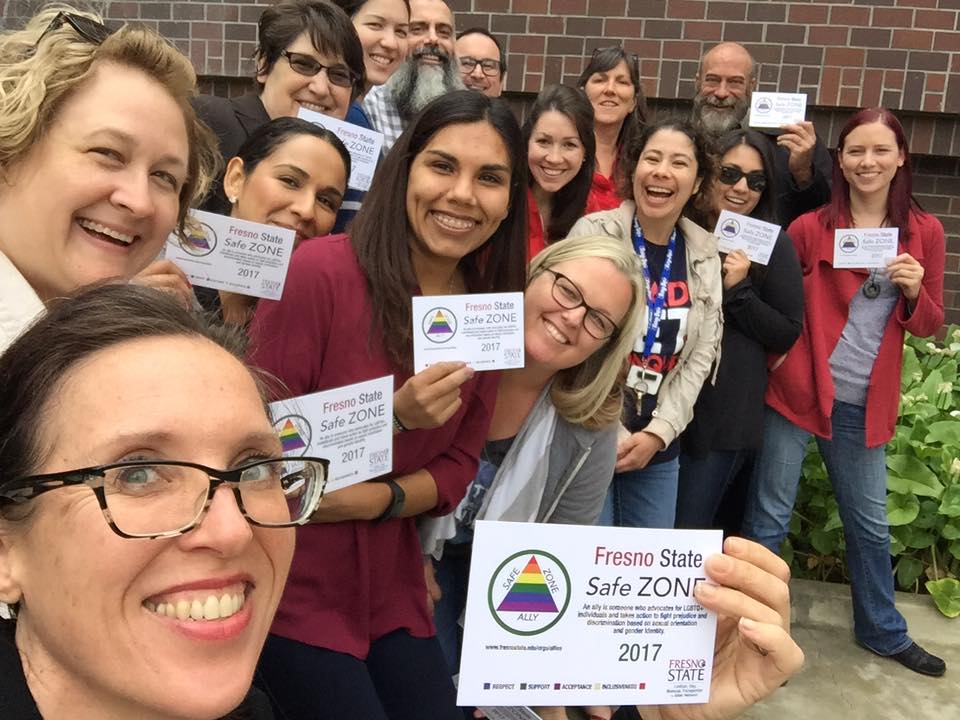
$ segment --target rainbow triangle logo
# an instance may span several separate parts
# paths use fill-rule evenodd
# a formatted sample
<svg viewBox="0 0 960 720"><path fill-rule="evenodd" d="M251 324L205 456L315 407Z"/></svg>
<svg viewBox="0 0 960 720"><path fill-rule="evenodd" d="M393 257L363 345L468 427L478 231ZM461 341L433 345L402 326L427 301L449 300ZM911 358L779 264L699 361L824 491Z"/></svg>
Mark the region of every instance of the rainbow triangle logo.
<svg viewBox="0 0 960 720"><path fill-rule="evenodd" d="M496 611L534 612L557 613L557 608L543 575L535 556L531 556L526 566L514 583L498 607Z"/></svg>
<svg viewBox="0 0 960 720"><path fill-rule="evenodd" d="M306 445L293 423L290 419L287 419L279 434L282 446L284 452L288 452L304 448Z"/></svg>
<svg viewBox="0 0 960 720"><path fill-rule="evenodd" d="M437 310L431 322L429 329L427 330L427 334L451 334L453 331L448 322L442 310Z"/></svg>
<svg viewBox="0 0 960 720"><path fill-rule="evenodd" d="M196 233L191 233L186 235L185 240L186 243L195 249L200 250L210 250L211 248L207 238L201 231Z"/></svg>

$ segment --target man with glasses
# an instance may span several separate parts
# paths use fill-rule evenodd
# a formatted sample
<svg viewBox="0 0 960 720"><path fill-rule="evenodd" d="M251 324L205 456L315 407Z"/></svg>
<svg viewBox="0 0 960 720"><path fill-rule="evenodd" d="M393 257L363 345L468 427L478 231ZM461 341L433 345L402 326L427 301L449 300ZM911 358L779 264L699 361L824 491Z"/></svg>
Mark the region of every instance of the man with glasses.
<svg viewBox="0 0 960 720"><path fill-rule="evenodd" d="M730 130L748 125L751 96L757 85L757 66L749 51L739 43L725 42L717 45L704 54L695 81L696 94L693 100L693 120L704 132L717 138ZM811 120L788 125L774 131L776 146L774 172L779 190L777 209L780 224L786 228L796 217L827 202L830 197L831 158L825 146L818 136Z"/></svg>
<svg viewBox="0 0 960 720"><path fill-rule="evenodd" d="M384 135L383 151L387 153L415 115L434 99L451 91L464 88L456 63L454 49L454 15L443 0L410 0L409 51L405 61L384 85L372 87L364 99L363 106L375 129Z"/></svg>
<svg viewBox="0 0 960 720"><path fill-rule="evenodd" d="M458 35L455 48L461 76L467 88L478 91L490 97L500 97L507 68L505 57L500 41L486 30L478 26L466 30Z"/></svg>

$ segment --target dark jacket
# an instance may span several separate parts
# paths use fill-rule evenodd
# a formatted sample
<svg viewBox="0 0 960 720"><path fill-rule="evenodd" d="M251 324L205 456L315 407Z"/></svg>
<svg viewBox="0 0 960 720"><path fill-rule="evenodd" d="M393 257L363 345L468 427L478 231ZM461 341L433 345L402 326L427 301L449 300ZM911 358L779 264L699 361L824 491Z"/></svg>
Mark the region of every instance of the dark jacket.
<svg viewBox="0 0 960 720"><path fill-rule="evenodd" d="M218 137L220 153L225 163L235 156L237 151L250 134L270 119L258 95L253 93L234 98L225 98L214 96L201 96L195 99L194 105L200 119L212 129ZM229 216L230 206L222 189L222 172L214 184L201 209Z"/></svg>
<svg viewBox="0 0 960 720"><path fill-rule="evenodd" d="M789 152L785 147L775 146L775 167L776 185L779 190L777 209L780 225L785 229L797 217L826 203L830 200L833 160L827 148L818 135L812 157L811 180L803 189L798 186L789 169Z"/></svg>

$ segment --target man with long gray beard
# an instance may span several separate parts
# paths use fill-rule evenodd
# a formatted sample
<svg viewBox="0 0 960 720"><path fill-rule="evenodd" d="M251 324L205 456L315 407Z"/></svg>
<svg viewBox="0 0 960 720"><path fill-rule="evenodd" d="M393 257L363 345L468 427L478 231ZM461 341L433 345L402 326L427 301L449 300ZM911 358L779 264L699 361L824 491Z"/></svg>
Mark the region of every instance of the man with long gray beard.
<svg viewBox="0 0 960 720"><path fill-rule="evenodd" d="M747 125L752 92L757 86L756 65L748 50L738 43L726 42L717 45L703 56L700 70L695 79L696 94L693 101L693 121L706 133L716 138L733 129ZM774 173L778 189L777 209L781 225L785 228L798 216L827 202L830 198L830 182L832 171L832 160L825 146L817 136L812 122L806 121L783 126L775 139L776 144Z"/></svg>
<svg viewBox="0 0 960 720"><path fill-rule="evenodd" d="M364 108L376 130L384 134L384 153L388 152L413 117L432 100L450 91L464 88L456 62L454 47L455 40L453 13L443 0L410 0L409 53L405 62L384 85L371 88L363 102Z"/></svg>

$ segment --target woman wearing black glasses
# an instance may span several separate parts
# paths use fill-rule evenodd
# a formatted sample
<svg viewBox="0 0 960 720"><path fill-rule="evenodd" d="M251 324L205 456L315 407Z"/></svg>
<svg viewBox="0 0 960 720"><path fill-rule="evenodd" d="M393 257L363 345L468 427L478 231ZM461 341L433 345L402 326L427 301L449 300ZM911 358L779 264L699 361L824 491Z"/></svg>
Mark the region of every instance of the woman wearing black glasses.
<svg viewBox="0 0 960 720"><path fill-rule="evenodd" d="M84 718L272 718L266 698L249 688L257 661L285 583L294 548L294 526L307 521L319 504L326 478L327 460L300 458L287 462L265 407L258 380L243 362L242 334L211 327L167 295L131 285L107 285L50 305L49 312L0 355L0 600L15 612L0 624L0 717L12 720Z"/></svg>
<svg viewBox="0 0 960 720"><path fill-rule="evenodd" d="M705 383L695 406L693 418L682 437L676 527L712 527L724 493L731 489L731 506L724 523L730 531L739 532L743 497L762 438L764 401L767 379L767 355L786 353L800 334L803 309L802 277L795 249L786 234L781 230L767 265L752 263L743 251L734 251L723 258L723 299L724 327L720 363L715 384ZM725 210L776 224L776 192L772 142L757 131L740 129L722 136L718 144L719 170L711 188L702 196L700 207L704 227L715 228L719 214Z"/></svg>
<svg viewBox="0 0 960 720"><path fill-rule="evenodd" d="M205 95L197 100L197 107L202 119L217 133L222 157L227 160L235 156L240 146L255 129L272 119L296 115L303 108L344 120L352 102L363 92L365 74L363 49L353 24L343 10L326 0L284 0L264 11L258 23L258 45L255 59L257 92L230 99ZM218 182L207 201L204 209L229 215L230 206Z"/></svg>

